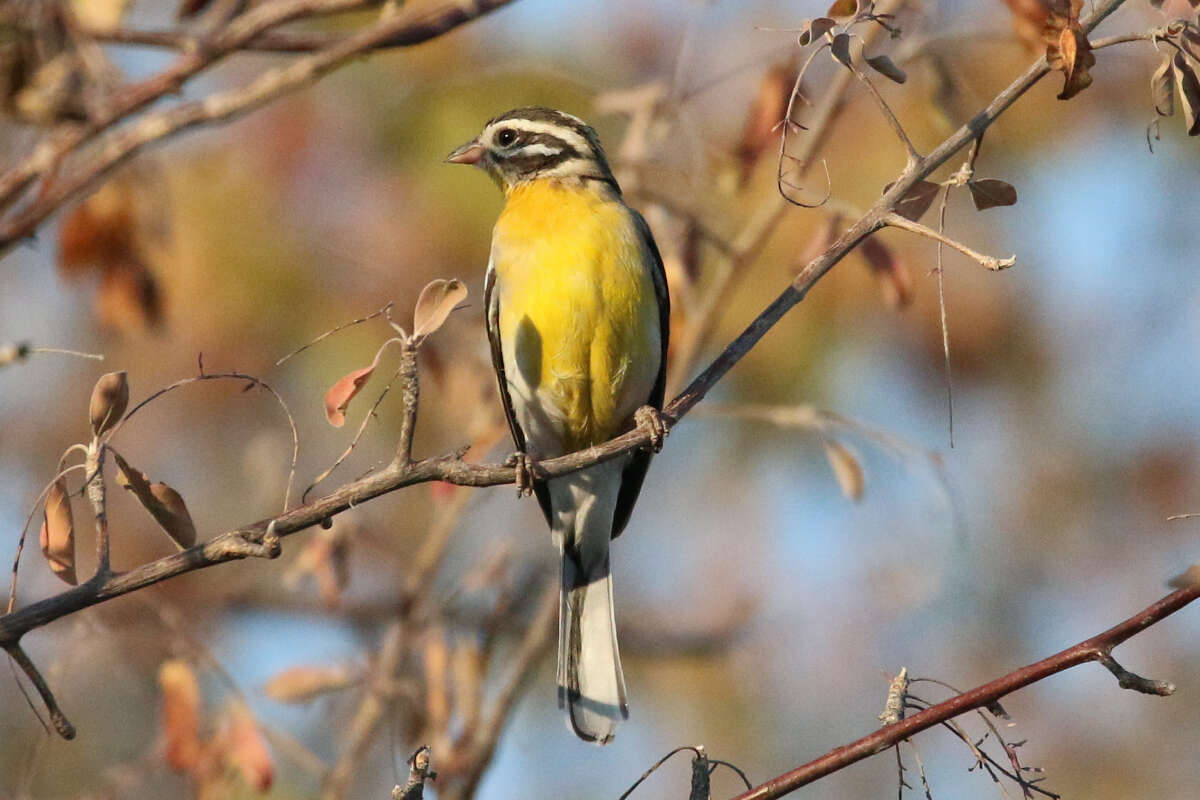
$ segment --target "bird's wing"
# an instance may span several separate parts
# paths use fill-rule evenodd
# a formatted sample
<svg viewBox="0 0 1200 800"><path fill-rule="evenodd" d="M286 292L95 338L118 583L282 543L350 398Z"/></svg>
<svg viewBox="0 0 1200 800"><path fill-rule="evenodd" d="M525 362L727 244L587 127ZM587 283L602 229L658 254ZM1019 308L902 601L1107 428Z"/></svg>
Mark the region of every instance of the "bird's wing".
<svg viewBox="0 0 1200 800"><path fill-rule="evenodd" d="M513 440L519 451L526 452L526 439L515 415L505 370L499 320L499 296L495 289L496 275L493 260L489 259L484 286L484 303L486 311L486 325L494 369L497 376L499 393ZM551 522L551 510L550 493L544 481L535 480L532 487L548 524Z"/></svg>
<svg viewBox="0 0 1200 800"><path fill-rule="evenodd" d="M646 403L661 411L663 405L667 372L667 356L669 341L670 302L666 275L661 256L649 226L638 211L629 209L637 230L651 258L651 271L659 312L661 348L659 372ZM613 520L612 538L616 538L626 527L639 494L651 459L651 453L643 449L634 452L622 473L622 479ZM498 345L496 338L493 345L493 352Z"/></svg>

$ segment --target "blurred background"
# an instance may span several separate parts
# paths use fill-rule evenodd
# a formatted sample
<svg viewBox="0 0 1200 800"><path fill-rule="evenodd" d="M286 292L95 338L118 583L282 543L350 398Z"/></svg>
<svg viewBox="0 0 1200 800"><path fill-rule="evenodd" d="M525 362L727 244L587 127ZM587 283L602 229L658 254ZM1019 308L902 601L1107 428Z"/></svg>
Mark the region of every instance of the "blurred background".
<svg viewBox="0 0 1200 800"><path fill-rule="evenodd" d="M1200 558L1200 521L1165 519L1200 509L1200 229L1194 224L1200 151L1173 117L1147 150L1155 53L1145 42L1098 51L1094 87L1063 104L1059 75L1041 82L988 132L976 173L1015 185L1018 204L977 213L963 189L951 193L946 228L959 241L1018 263L998 274L947 251L944 288L951 346L954 440L950 438L933 243L894 231L878 236L912 278L912 304L894 308L859 253L846 259L743 360L672 436L651 470L636 515L612 552L631 718L604 750L574 740L555 707L552 657L542 657L504 730L477 797L615 798L668 749L697 743L761 781L875 729L890 677L901 668L967 689L1099 632L1165 594L1165 581ZM501 461L512 448L499 422L480 303L491 228L503 198L481 173L441 163L493 115L526 103L561 107L595 124L635 200L646 187L730 241L776 191L773 149L752 164L739 157L744 121L769 69L798 55L793 29L825 8L808 2L520 2L421 47L377 54L240 120L175 139L125 168L84 213L67 208L0 268L0 339L104 353L103 364L44 353L0 372L0 564L12 560L21 526L65 447L87 436L87 394L101 372L128 369L134 401L197 370L253 373L287 399L301 434L297 484L301 489L338 457L374 399L370 385L338 430L324 421L322 395L340 376L369 363L389 331L379 319L349 329L277 367L275 361L331 328L393 302L402 325L429 279L461 277L471 296L423 350L418 456L477 442L473 458ZM237 686L271 736L276 798L313 797L359 703L353 688L301 704L280 704L263 690L273 675L296 665L368 665L420 543L451 502L465 504L432 591L468 618L471 604L448 595L469 576L501 561L523 576L554 570L555 554L536 505L504 487L471 491L424 485L385 496L337 519L333 529L286 538L280 562L250 560L195 573L57 622L24 640L81 732L75 743L45 736L11 678L0 682L0 797L181 796L186 782L161 764L157 665L188 651L211 710ZM1188 608L1116 651L1126 668L1181 687L1169 700L1122 691L1099 665L1079 667L1006 698L1023 763L1046 768L1046 787L1067 797L1192 799L1200 782L1200 616ZM174 391L138 414L113 442L127 459L184 495L202 538L279 510L292 444L286 418L268 394L214 381ZM1032 59L1003 3L929 1L898 25L929 40L904 85L882 88L919 149L926 152L1018 75ZM713 329L685 377L695 374L787 284L836 211L867 207L903 166L903 152L864 93L854 88L823 149L835 201L825 209L790 208L760 254L720 292ZM726 413L745 404L827 409L864 426L834 432L865 473L861 500L841 492L818 433ZM916 739L935 798L1001 796L962 744L941 728ZM113 489L115 560L122 569L173 551L147 515ZM384 797L417 742L386 725L371 741L349 796ZM896 762L883 754L803 790L806 798L895 796ZM399 393L391 392L352 457L317 492L386 463L399 431ZM130 264L76 246L92 215L115 207L132 214ZM690 277L672 261L677 322L684 326L717 276L715 248L701 246ZM629 122L620 93L655 82L667 93L644 147L623 151ZM19 606L62 589L32 545L22 559ZM278 57L239 56L188 90L193 95L246 80ZM132 79L160 69L171 56L158 50L111 47L110 57ZM633 797L684 796L688 771L684 761L669 764ZM1163 16L1136 0L1101 27L1101 34L1144 30ZM137 3L125 20L149 28L173 25L170 4ZM671 260L680 217L661 209L650 217ZM518 598L501 647L512 647L537 598ZM804 81L805 96L818 98L835 72L821 57ZM713 796L732 796L738 783L721 772ZM9 125L4 136L15 154L27 133ZM91 539L81 524L80 561L90 565ZM913 692L933 702L946 693L919 683ZM805 181L819 200L823 179L819 167Z"/></svg>

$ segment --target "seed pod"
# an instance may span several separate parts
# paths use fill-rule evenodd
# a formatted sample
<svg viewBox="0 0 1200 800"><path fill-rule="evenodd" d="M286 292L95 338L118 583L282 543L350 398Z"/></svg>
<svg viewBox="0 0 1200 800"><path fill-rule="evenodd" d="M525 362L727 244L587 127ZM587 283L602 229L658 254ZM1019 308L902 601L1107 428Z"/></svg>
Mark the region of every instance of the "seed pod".
<svg viewBox="0 0 1200 800"><path fill-rule="evenodd" d="M96 383L92 392L89 407L89 414L93 435L98 437L112 428L125 412L129 399L129 389L125 370L104 374Z"/></svg>

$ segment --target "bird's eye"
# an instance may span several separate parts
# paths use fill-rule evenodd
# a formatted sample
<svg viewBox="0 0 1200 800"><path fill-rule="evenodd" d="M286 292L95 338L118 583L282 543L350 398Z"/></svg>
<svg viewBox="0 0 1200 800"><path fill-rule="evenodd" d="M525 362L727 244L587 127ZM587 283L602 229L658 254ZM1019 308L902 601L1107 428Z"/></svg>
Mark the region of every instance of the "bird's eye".
<svg viewBox="0 0 1200 800"><path fill-rule="evenodd" d="M517 135L516 131L510 128L503 128L496 135L496 141L500 146L505 147L512 145L516 141Z"/></svg>

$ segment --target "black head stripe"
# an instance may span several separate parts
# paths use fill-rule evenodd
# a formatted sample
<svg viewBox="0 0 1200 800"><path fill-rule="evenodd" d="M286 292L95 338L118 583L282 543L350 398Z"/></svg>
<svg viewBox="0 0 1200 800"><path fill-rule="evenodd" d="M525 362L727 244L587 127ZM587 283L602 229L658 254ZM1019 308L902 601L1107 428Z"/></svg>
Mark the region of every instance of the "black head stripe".
<svg viewBox="0 0 1200 800"><path fill-rule="evenodd" d="M493 156L517 176L533 177L572 161L580 161L584 170L579 176L594 178L614 183L597 134L592 128L574 116L546 107L533 106L515 109L489 120L485 127L497 131L510 127L517 135L513 143L495 151Z"/></svg>

